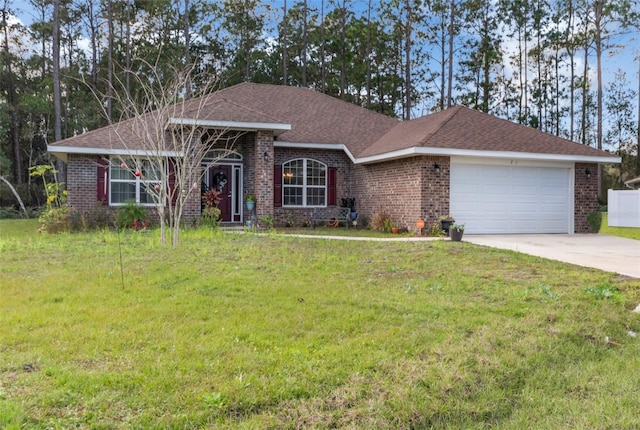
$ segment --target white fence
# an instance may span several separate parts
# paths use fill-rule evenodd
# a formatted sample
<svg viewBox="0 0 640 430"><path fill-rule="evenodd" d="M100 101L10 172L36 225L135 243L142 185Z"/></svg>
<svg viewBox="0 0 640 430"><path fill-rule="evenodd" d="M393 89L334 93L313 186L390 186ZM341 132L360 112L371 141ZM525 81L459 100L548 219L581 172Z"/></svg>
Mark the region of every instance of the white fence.
<svg viewBox="0 0 640 430"><path fill-rule="evenodd" d="M640 190L608 190L608 225L614 227L640 227Z"/></svg>

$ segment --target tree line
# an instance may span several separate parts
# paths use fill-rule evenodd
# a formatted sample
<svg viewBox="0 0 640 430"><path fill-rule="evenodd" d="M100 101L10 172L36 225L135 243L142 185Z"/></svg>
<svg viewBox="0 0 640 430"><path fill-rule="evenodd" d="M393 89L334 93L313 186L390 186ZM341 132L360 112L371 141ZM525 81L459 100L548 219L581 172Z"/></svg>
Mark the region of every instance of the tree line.
<svg viewBox="0 0 640 430"><path fill-rule="evenodd" d="M27 10L19 10L12 0L2 0L0 83L0 176L10 177L16 185L28 181L28 167L50 161L45 144L120 120L129 110L119 104L115 92L122 91L133 96L159 88L174 75L176 64L194 66L194 76L176 98L185 98L207 84L200 76L216 77L221 88L245 81L307 87L387 115L407 119L461 104L594 147L607 148L623 156L624 164L609 178L615 184L640 172L639 135L640 110L635 70L618 70L613 77L603 75L603 61L635 55L640 66L640 47L637 36L640 31L640 8L638 0L269 0L28 0ZM31 19L27 26L14 18L28 14Z"/></svg>

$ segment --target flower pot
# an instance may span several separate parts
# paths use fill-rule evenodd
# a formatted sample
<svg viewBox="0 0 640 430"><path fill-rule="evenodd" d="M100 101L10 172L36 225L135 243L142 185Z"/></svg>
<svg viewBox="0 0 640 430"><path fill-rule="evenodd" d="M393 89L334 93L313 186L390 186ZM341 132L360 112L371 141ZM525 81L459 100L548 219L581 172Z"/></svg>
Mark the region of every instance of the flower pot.
<svg viewBox="0 0 640 430"><path fill-rule="evenodd" d="M248 211L253 211L255 207L255 202L253 201L247 201L246 203Z"/></svg>
<svg viewBox="0 0 640 430"><path fill-rule="evenodd" d="M462 230L450 229L449 236L450 234L451 241L461 241L463 236L464 230Z"/></svg>
<svg viewBox="0 0 640 430"><path fill-rule="evenodd" d="M445 234L449 235L450 227L456 222L453 220L441 220L441 227Z"/></svg>
<svg viewBox="0 0 640 430"><path fill-rule="evenodd" d="M392 227L391 229L391 233L394 234L399 234L400 232L400 228L396 227Z"/></svg>

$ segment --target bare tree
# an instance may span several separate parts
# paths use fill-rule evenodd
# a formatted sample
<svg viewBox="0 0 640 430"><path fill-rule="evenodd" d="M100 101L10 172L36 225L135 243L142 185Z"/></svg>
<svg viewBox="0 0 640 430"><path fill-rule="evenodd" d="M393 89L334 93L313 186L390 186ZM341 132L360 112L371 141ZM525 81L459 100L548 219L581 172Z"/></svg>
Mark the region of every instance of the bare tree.
<svg viewBox="0 0 640 430"><path fill-rule="evenodd" d="M201 119L212 95L212 91L217 85L216 80L210 80L187 100L184 91L187 82L205 82L192 75L193 67L185 70L174 70L173 79L165 84L157 75L154 86L134 73L139 94L127 93L125 83L116 80L118 87L111 90L116 102L127 111L122 114L127 120L113 124L118 146L124 148L123 154L108 160L111 165L124 169L140 180L145 193L154 203L160 225L162 245L178 246L183 217L188 209L200 208L201 184L206 167L205 158L210 166L231 153L236 141L242 134L219 128L213 130L203 126Z"/></svg>

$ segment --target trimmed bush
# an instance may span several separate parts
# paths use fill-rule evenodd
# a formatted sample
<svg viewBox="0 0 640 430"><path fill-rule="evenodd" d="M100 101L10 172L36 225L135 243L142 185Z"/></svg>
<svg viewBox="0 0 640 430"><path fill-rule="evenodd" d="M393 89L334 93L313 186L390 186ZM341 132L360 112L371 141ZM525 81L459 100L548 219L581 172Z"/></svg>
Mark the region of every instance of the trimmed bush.
<svg viewBox="0 0 640 430"><path fill-rule="evenodd" d="M597 211L599 212L592 212L587 215L587 222L592 233L597 233L600 231L602 220L602 212Z"/></svg>
<svg viewBox="0 0 640 430"><path fill-rule="evenodd" d="M141 224L148 225L148 215L146 209L133 201L127 201L123 207L119 208L116 214L116 225L119 229L130 228L140 229L139 228Z"/></svg>

